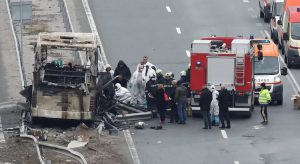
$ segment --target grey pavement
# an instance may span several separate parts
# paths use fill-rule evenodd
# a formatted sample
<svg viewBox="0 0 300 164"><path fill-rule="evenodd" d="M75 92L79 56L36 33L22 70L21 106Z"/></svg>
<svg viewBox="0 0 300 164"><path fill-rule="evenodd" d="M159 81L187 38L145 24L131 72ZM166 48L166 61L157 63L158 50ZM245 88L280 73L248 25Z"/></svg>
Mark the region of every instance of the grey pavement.
<svg viewBox="0 0 300 164"><path fill-rule="evenodd" d="M67 4L70 16L71 21L73 25L74 31L77 32L91 32L90 26L81 0L76 0L74 1L70 0L66 0L66 4Z"/></svg>
<svg viewBox="0 0 300 164"><path fill-rule="evenodd" d="M204 0L175 1L167 0L162 1L156 0L152 1L142 0L126 0L122 1L114 0L107 1L103 0L89 0L91 9L109 61L114 67L119 59L125 60L133 71L143 55L148 55L152 63L156 65L164 71L173 71L178 78L179 71L186 68L189 60L185 53L190 47L192 40L212 35L225 36L231 36L242 35L246 37L252 34L259 37L265 37L265 30L269 32L269 25L259 18L258 1L248 0L240 0L226 1L212 0L208 1ZM290 99L294 92L287 78L283 78L284 88L284 102L282 106L269 106L270 123L267 127L260 125L261 119L258 106L254 111L251 118L233 118L232 123L232 129L226 131L229 139L223 138L219 129L215 128L209 131L200 129L203 125L201 118L189 118L187 125L165 125L164 130L158 131L149 129L132 131L133 139L136 145L141 162L146 164L159 163L179 163L212 164L219 163L230 164L237 160L242 164L257 164L270 163L274 164L293 163L300 163L300 158L298 154L300 148L299 137L300 111L293 109L293 105ZM293 69L296 80L300 82L299 69ZM148 124L157 124L159 120L151 120ZM181 29L181 35L176 32L177 26ZM172 12L167 12L166 6L170 7Z"/></svg>

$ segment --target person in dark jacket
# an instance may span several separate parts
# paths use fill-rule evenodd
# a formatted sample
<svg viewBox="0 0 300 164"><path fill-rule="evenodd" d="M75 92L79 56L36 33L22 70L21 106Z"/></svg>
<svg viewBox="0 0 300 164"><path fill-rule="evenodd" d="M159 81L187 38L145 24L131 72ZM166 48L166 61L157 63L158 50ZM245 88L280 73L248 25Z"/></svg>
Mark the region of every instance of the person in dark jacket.
<svg viewBox="0 0 300 164"><path fill-rule="evenodd" d="M177 123L181 124L185 124L186 122L186 109L187 101L188 91L186 87L185 88L184 84L182 84L176 88L175 95L175 100L177 104L177 109L179 118L179 122Z"/></svg>
<svg viewBox="0 0 300 164"><path fill-rule="evenodd" d="M225 128L225 124L224 120L225 120L227 125L226 128L230 128L231 127L230 124L229 110L228 109L230 105L232 100L232 96L227 89L223 86L222 86L217 99L219 102L219 115L221 123L221 127L219 128L223 129Z"/></svg>
<svg viewBox="0 0 300 164"><path fill-rule="evenodd" d="M131 77L131 73L129 68L128 67L124 62L123 60L119 60L118 64L114 72L114 77L118 76L118 77L114 82L114 84L119 83L122 85L120 86L127 88L127 84Z"/></svg>
<svg viewBox="0 0 300 164"><path fill-rule="evenodd" d="M155 96L156 100L156 104L160 117L160 123L163 124L164 124L165 120L166 112L166 102L164 98L164 94L165 92L163 84L158 84L157 86L157 90Z"/></svg>
<svg viewBox="0 0 300 164"><path fill-rule="evenodd" d="M169 123L175 123L179 121L178 113L177 108L176 102L175 99L175 93L177 85L177 81L175 80L173 80L172 83L172 88L170 94L170 99L169 103L171 108L170 119Z"/></svg>
<svg viewBox="0 0 300 164"><path fill-rule="evenodd" d="M212 99L212 94L210 90L206 87L202 90L202 92L201 93L199 102L203 117L204 122L204 126L205 125L203 129L211 129L211 122L210 111L210 107Z"/></svg>
<svg viewBox="0 0 300 164"><path fill-rule="evenodd" d="M156 93L157 88L156 77L154 73L153 75L151 75L149 80L146 84L145 92L147 104L147 109L152 112L154 118L158 117L157 116L157 113L155 97L154 97Z"/></svg>

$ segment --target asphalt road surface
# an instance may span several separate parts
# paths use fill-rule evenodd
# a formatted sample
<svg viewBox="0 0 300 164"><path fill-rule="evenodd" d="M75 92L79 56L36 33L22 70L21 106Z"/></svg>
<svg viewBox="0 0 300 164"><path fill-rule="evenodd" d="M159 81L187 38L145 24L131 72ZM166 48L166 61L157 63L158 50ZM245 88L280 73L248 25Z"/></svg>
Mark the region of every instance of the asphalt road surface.
<svg viewBox="0 0 300 164"><path fill-rule="evenodd" d="M175 73L176 79L181 70L186 69L189 59L186 52L190 47L192 40L212 35L225 36L234 36L239 35L248 36L253 33L255 36L264 37L268 35L269 25L259 18L258 2L254 0L233 0L229 1L213 0L187 0L183 1L163 0L89 0L91 9L109 61L114 68L119 59L125 60L133 72L143 55L148 55L151 62L161 68L164 72L171 71ZM162 131L149 129L141 130L133 130L132 134L141 163L146 164L160 163L169 164L177 163L198 164L214 164L218 163L227 164L285 164L300 163L300 134L299 130L300 120L300 111L294 110L290 97L299 89L293 82L291 74L283 79L284 85L284 102L282 106L270 106L269 111L269 125L265 126L260 125L261 117L257 106L250 119L234 118L232 122L232 129L221 132L217 127L210 130L202 130L203 124L201 118L189 118L186 125L167 124ZM296 81L300 82L299 69L290 69ZM156 124L159 120L153 120L148 124Z"/></svg>

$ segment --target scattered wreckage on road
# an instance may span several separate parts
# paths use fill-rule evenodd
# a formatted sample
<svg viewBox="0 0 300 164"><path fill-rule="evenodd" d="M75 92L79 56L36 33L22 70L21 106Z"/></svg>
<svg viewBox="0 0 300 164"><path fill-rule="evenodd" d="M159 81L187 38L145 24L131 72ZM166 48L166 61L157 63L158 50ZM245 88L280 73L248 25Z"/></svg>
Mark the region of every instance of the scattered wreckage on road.
<svg viewBox="0 0 300 164"><path fill-rule="evenodd" d="M32 85L25 88L21 93L26 98L29 105L28 114L31 122L44 118L68 120L93 121L102 121L113 126L116 122L132 120L151 119L152 113L117 101L111 96L109 92L114 92L113 80L110 73L100 71L100 63L98 59L101 54L97 44L95 35L91 33L81 33L59 32L48 33L44 32L38 35L37 43L34 48L35 58Z"/></svg>

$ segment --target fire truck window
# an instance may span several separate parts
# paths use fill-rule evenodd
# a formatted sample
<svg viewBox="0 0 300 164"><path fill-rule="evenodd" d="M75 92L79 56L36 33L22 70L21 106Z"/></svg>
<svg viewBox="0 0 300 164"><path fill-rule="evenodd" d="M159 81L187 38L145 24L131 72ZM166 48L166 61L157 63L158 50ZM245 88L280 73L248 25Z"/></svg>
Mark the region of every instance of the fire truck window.
<svg viewBox="0 0 300 164"><path fill-rule="evenodd" d="M274 75L279 73L279 62L277 57L264 56L263 60L258 60L256 56L255 60L255 64L254 73L256 75Z"/></svg>

